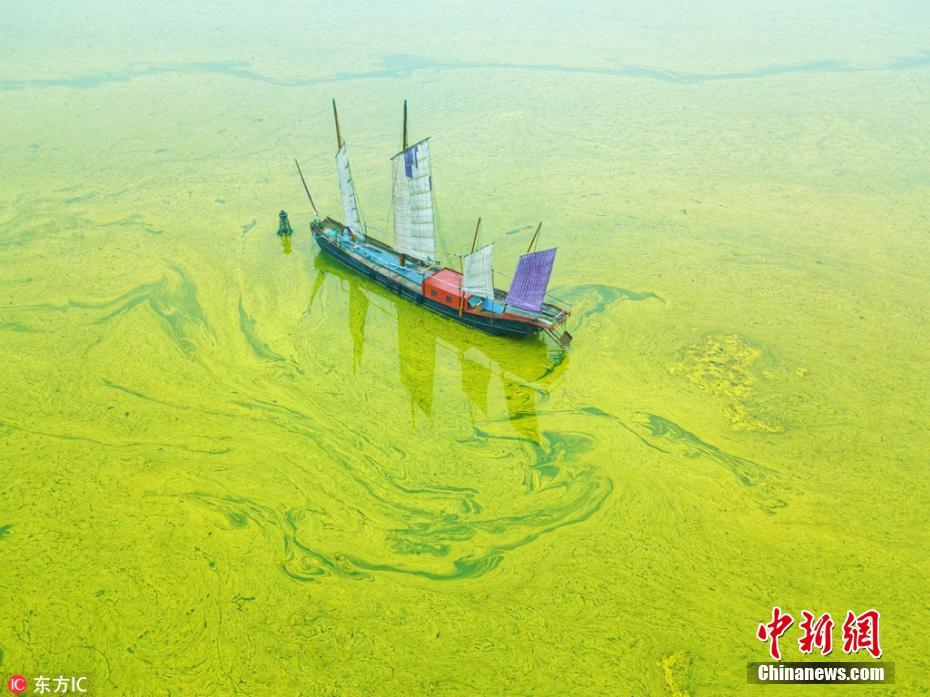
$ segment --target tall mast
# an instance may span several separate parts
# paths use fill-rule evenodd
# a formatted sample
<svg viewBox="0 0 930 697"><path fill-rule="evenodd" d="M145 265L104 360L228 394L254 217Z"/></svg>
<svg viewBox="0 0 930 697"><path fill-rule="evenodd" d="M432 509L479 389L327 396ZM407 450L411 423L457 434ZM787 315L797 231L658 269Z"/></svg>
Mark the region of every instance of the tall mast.
<svg viewBox="0 0 930 697"><path fill-rule="evenodd" d="M408 146L407 125L407 101L405 98L403 106L403 116L402 139L402 152L406 150ZM399 253L399 265L404 268L407 255L404 253Z"/></svg>
<svg viewBox="0 0 930 697"><path fill-rule="evenodd" d="M405 256L409 255L423 262L432 263L436 257L435 208L433 202L433 186L431 172L429 138L408 146L407 129L407 109L404 101L404 125L402 139L402 150L391 158L394 184L392 202L394 233L394 248L403 264Z"/></svg>
<svg viewBox="0 0 930 697"><path fill-rule="evenodd" d="M337 111L336 106L335 100L333 98L332 103L335 123L337 142L337 150L342 148L342 141L341 137Z"/></svg>
<svg viewBox="0 0 930 697"><path fill-rule="evenodd" d="M402 150L406 150L408 147L407 122L407 101L405 98L403 106L403 125L402 146Z"/></svg>

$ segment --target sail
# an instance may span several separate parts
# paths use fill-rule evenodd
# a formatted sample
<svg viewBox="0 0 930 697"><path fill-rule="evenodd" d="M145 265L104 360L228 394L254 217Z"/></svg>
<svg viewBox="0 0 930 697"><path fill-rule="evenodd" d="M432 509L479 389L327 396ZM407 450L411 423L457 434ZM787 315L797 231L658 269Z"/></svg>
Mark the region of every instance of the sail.
<svg viewBox="0 0 930 697"><path fill-rule="evenodd" d="M364 238L364 231L361 224L356 194L349 166L346 146L343 142L337 153L336 160L340 189L344 211L344 225L350 229L355 235Z"/></svg>
<svg viewBox="0 0 930 697"><path fill-rule="evenodd" d="M506 299L506 305L532 312L537 312L541 309L551 273L556 252L556 248L521 255L511 286Z"/></svg>
<svg viewBox="0 0 930 697"><path fill-rule="evenodd" d="M392 158L394 182L393 203L393 215L395 238L394 248L399 252L424 261L435 258L435 234L429 147L429 142L425 140L411 146Z"/></svg>
<svg viewBox="0 0 930 697"><path fill-rule="evenodd" d="M494 298L494 293L492 271L492 259L493 245L488 245L464 257L464 278L462 287L464 292L485 298Z"/></svg>

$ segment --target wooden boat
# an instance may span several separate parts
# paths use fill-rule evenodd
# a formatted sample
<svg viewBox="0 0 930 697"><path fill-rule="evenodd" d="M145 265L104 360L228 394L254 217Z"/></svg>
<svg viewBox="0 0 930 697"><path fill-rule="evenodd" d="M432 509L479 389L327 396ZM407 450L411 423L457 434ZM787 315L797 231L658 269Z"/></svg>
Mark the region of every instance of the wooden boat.
<svg viewBox="0 0 930 697"><path fill-rule="evenodd" d="M344 221L320 217L298 163L297 167L314 215L310 230L321 250L335 260L410 300L440 315L494 335L521 337L545 332L566 348L572 339L564 327L570 313L568 308L546 297L556 249L534 251L541 225L536 229L527 251L520 258L508 292L493 287L492 244L476 249L480 218L473 237L471 252L463 256L462 272L440 265L436 258L435 227L431 170L428 139L407 145L407 107L405 101L402 150L392 158L394 180L392 205L394 236L393 247L372 237L361 220L356 192L349 167L346 145L342 140L336 106L333 100L337 142L336 164L344 212Z"/></svg>

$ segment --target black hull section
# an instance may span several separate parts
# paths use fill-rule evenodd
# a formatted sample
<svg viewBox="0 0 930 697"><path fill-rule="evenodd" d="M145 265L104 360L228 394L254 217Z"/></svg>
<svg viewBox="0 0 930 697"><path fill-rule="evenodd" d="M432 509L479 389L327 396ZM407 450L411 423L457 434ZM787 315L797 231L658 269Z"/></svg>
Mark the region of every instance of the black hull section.
<svg viewBox="0 0 930 697"><path fill-rule="evenodd" d="M437 302L381 273L374 267L368 265L350 255L321 235L314 233L314 237L323 252L343 265L376 282L397 294L444 317L495 336L524 337L533 335L539 332L540 328L529 323L500 318L484 317L465 313L460 317L456 309Z"/></svg>

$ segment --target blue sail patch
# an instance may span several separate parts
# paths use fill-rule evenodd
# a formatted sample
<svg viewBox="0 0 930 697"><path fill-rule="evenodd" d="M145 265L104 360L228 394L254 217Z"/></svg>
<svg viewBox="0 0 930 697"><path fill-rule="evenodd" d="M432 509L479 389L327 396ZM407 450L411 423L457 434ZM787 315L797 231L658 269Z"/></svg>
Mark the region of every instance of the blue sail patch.
<svg viewBox="0 0 930 697"><path fill-rule="evenodd" d="M404 152L404 157L405 173L407 178L413 178L414 174L414 170L417 166L417 153L418 145L415 145Z"/></svg>

